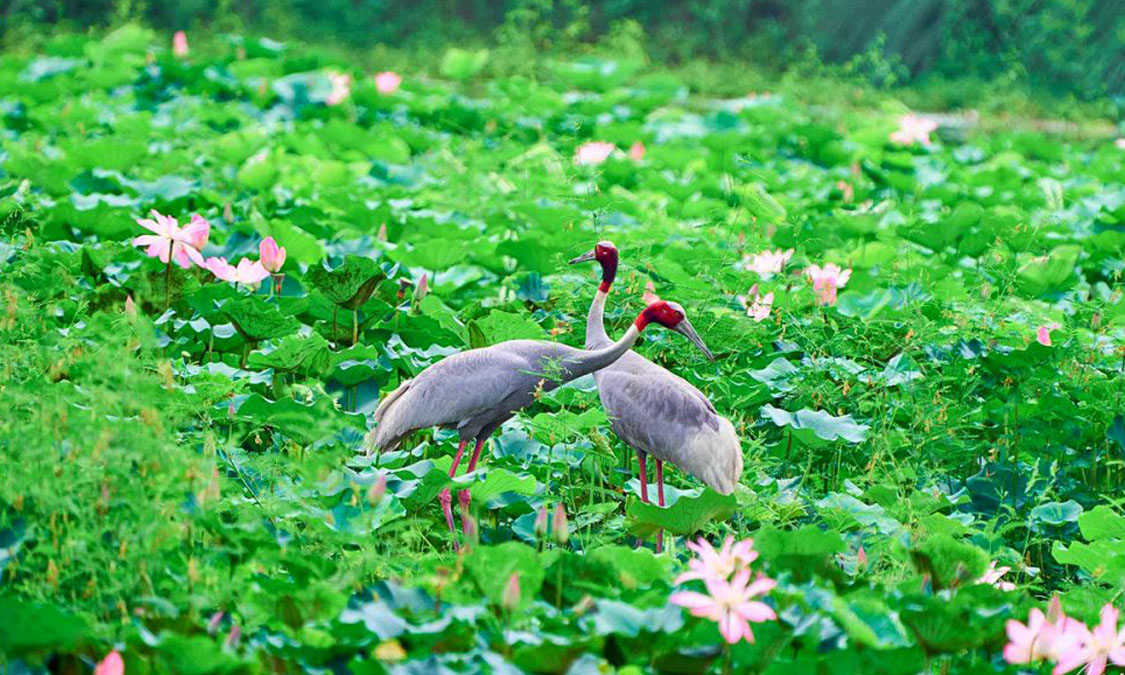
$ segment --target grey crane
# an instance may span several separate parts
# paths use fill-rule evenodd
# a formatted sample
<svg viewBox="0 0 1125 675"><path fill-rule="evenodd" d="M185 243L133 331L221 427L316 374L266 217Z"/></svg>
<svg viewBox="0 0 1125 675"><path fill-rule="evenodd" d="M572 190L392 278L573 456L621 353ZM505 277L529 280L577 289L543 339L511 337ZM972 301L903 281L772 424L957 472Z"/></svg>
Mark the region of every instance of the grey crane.
<svg viewBox="0 0 1125 675"><path fill-rule="evenodd" d="M646 457L654 456L659 505L664 507L663 462L670 462L722 494L732 493L742 473L743 461L739 439L731 422L718 414L709 399L689 382L631 350L609 366L594 373L600 398L616 435L637 451L642 501L648 503ZM602 349L609 341L603 322L604 305L617 272L618 250L610 241L601 241L591 251L571 260L570 265L595 260L601 265L602 279L588 313L585 348L595 350ZM662 550L662 531L657 537L657 551ZM709 351L700 345L709 358L713 359Z"/></svg>
<svg viewBox="0 0 1125 675"><path fill-rule="evenodd" d="M458 430L460 442L449 473L454 476L468 441L476 439L467 472L475 471L483 444L492 433L518 411L530 404L540 392L548 392L565 383L609 365L628 352L646 326L654 323L682 334L701 348L706 348L678 304L661 301L651 304L642 310L623 337L616 342L605 341L598 349L585 350L554 342L531 340L513 340L452 355L426 368L414 378L404 382L381 401L372 417L377 425L369 438L368 454L375 449L392 450L414 431L435 426ZM443 512L456 546L450 491L447 487L440 495ZM462 528L466 527L470 495L467 489L458 494L462 512Z"/></svg>

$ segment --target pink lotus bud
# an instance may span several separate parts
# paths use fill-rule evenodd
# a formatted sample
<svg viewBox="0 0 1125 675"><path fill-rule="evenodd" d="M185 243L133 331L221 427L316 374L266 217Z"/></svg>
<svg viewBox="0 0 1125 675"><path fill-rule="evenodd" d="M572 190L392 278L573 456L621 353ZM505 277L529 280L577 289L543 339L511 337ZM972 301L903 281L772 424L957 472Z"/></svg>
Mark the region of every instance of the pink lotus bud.
<svg viewBox="0 0 1125 675"><path fill-rule="evenodd" d="M552 526L553 536L556 542L561 545L565 545L567 543L569 536L567 515L563 505L560 501L555 508Z"/></svg>
<svg viewBox="0 0 1125 675"><path fill-rule="evenodd" d="M216 611L211 617L208 623L208 634L214 635L219 629L224 613L221 611Z"/></svg>
<svg viewBox="0 0 1125 675"><path fill-rule="evenodd" d="M286 260L286 249L279 246L271 235L262 240L259 245L260 261L263 267L268 271L275 274L280 272Z"/></svg>
<svg viewBox="0 0 1125 675"><path fill-rule="evenodd" d="M231 395L229 400L228 407L228 417L232 418L235 416L236 412L235 404L233 395Z"/></svg>
<svg viewBox="0 0 1125 675"><path fill-rule="evenodd" d="M631 159L638 162L644 159L646 152L646 148L640 140L631 145L628 154Z"/></svg>
<svg viewBox="0 0 1125 675"><path fill-rule="evenodd" d="M509 612L513 612L519 607L521 595L519 579L518 573L512 573L507 583L504 588L501 599L501 606Z"/></svg>
<svg viewBox="0 0 1125 675"><path fill-rule="evenodd" d="M466 545L476 543L479 541L478 524L476 518L468 514L466 510L462 509L462 524Z"/></svg>
<svg viewBox="0 0 1125 675"><path fill-rule="evenodd" d="M420 303L424 297L428 294L429 290L428 283L428 274L424 272L415 288L413 298L416 303Z"/></svg>
<svg viewBox="0 0 1125 675"><path fill-rule="evenodd" d="M1060 598L1058 594L1054 592L1048 606L1047 621L1052 624L1057 624L1059 620L1063 615Z"/></svg>
<svg viewBox="0 0 1125 675"><path fill-rule="evenodd" d="M371 506L377 505L385 496L387 488L387 477L385 473L380 475L367 492L367 500Z"/></svg>
<svg viewBox="0 0 1125 675"><path fill-rule="evenodd" d="M223 218L225 222L229 224L229 223L233 222L233 213L231 203L227 202L224 206L223 211Z"/></svg>
<svg viewBox="0 0 1125 675"><path fill-rule="evenodd" d="M857 562L860 567L866 567L868 563L867 555L864 548L861 544L858 550L857 555Z"/></svg>
<svg viewBox="0 0 1125 675"><path fill-rule="evenodd" d="M388 236L386 224L385 222L381 224L376 236L377 241L388 241Z"/></svg>
<svg viewBox="0 0 1125 675"><path fill-rule="evenodd" d="M537 538L541 538L546 534L548 527L548 513L547 508L544 504L539 510L535 519L534 526L534 531Z"/></svg>
<svg viewBox="0 0 1125 675"><path fill-rule="evenodd" d="M188 40L186 34L182 29L174 33L172 45L173 54L177 57L182 58L188 56L189 52Z"/></svg>
<svg viewBox="0 0 1125 675"><path fill-rule="evenodd" d="M109 653L95 668L94 675L124 675L125 670L123 660L120 654L115 650Z"/></svg>
<svg viewBox="0 0 1125 675"><path fill-rule="evenodd" d="M374 78L375 85L379 93L386 95L392 94L398 91L402 81L401 76L396 73L387 71L376 74Z"/></svg>
<svg viewBox="0 0 1125 675"><path fill-rule="evenodd" d="M232 648L237 646L239 642L241 633L241 628L236 624L231 627L224 645L230 648Z"/></svg>
<svg viewBox="0 0 1125 675"><path fill-rule="evenodd" d="M131 318L137 316L137 311L135 303L131 295L127 295L124 307L124 311L127 316Z"/></svg>

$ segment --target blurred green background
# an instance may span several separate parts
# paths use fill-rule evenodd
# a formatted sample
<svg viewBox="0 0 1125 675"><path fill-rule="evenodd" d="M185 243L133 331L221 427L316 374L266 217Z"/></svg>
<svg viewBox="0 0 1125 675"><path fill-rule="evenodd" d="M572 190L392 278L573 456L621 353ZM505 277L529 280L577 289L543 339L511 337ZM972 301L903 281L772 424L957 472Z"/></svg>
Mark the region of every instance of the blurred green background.
<svg viewBox="0 0 1125 675"><path fill-rule="evenodd" d="M1125 93L1125 0L662 0L606 0L598 3L567 0L180 0L171 3L147 0L8 0L1 11L0 38L7 43L32 39L49 23L73 29L103 28L125 21L141 21L160 30L237 31L366 49L378 44L399 50L435 49L449 43L534 49L537 53L574 49L611 39L624 46L640 45L648 59L671 66L695 60L748 62L765 71L784 71L813 62L840 67L878 86L971 80L1009 84L1084 101Z"/></svg>

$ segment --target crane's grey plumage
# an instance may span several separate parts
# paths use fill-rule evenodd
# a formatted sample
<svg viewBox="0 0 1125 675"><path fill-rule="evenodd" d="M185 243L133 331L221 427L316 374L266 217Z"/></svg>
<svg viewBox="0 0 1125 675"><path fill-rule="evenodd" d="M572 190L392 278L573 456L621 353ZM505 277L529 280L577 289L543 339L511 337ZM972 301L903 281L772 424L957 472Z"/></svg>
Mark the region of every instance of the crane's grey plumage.
<svg viewBox="0 0 1125 675"><path fill-rule="evenodd" d="M611 365L594 373L600 398L616 435L639 452L651 455L659 462L669 461L723 495L733 492L742 473L743 461L739 439L731 422L718 414L706 396L689 382L631 350ZM600 349L610 341L603 324L604 304L616 271L617 253L611 242L603 242L598 245L611 251L612 260L600 260L593 251L572 261L599 260L603 265L603 281L589 309L586 330L586 349Z"/></svg>

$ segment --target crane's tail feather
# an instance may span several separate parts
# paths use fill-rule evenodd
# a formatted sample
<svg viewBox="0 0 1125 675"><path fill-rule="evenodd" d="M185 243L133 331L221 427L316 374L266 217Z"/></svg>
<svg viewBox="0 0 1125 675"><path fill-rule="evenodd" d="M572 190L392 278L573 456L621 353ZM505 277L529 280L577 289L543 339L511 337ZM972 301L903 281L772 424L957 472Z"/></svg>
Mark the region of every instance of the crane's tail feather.
<svg viewBox="0 0 1125 675"><path fill-rule="evenodd" d="M378 405L373 415L373 421L378 422L382 421L391 405L405 394L413 382L413 378L404 381L394 390L385 397Z"/></svg>
<svg viewBox="0 0 1125 675"><path fill-rule="evenodd" d="M691 456L698 457L700 461L694 462L692 467L684 467L690 473L720 494L731 494L738 484L743 470L743 459L740 440L731 422L723 417L718 417L719 429L714 433L701 435L692 441Z"/></svg>
<svg viewBox="0 0 1125 675"><path fill-rule="evenodd" d="M394 426L388 418L394 409L394 404L410 389L413 379L404 381L394 390L384 397L377 407L372 417L377 426L368 434L365 442L368 456L377 448L383 451L390 451L395 449L402 439L402 434L394 434L392 430L387 428Z"/></svg>

